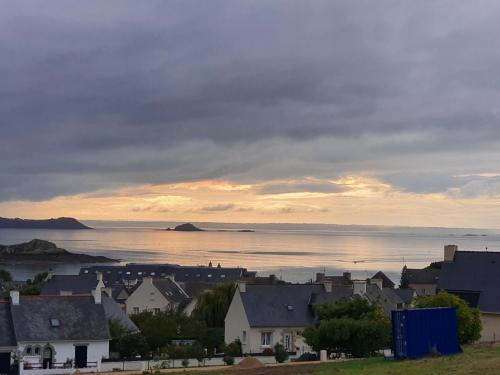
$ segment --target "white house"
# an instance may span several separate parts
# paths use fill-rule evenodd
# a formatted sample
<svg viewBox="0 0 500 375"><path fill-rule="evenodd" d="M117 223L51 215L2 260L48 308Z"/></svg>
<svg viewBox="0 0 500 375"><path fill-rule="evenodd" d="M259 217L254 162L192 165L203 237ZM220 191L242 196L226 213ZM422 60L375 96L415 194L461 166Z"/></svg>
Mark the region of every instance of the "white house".
<svg viewBox="0 0 500 375"><path fill-rule="evenodd" d="M0 302L0 372L11 373L13 362L18 362L20 375L72 374L77 369L81 372L100 372L101 360L109 356L109 342L111 338L107 321L102 304L101 295L99 290L92 296L19 296L19 292L13 290L10 294L10 299Z"/></svg>
<svg viewBox="0 0 500 375"><path fill-rule="evenodd" d="M240 282L231 303L225 319L225 342L230 343L236 340L241 341L243 353L261 353L267 348L273 348L276 343L281 343L287 351L301 354L313 350L306 344L302 334L304 329L314 323L314 316L312 307L316 304L325 303L333 303L341 299L351 297L353 293L353 287L339 288L332 288L331 283L317 284L287 284L257 285L247 284Z"/></svg>
<svg viewBox="0 0 500 375"><path fill-rule="evenodd" d="M151 311L154 313L176 308L181 303L188 301L189 297L185 291L171 278L159 278L145 277L133 291L125 302L126 310L127 314L131 315L146 311Z"/></svg>

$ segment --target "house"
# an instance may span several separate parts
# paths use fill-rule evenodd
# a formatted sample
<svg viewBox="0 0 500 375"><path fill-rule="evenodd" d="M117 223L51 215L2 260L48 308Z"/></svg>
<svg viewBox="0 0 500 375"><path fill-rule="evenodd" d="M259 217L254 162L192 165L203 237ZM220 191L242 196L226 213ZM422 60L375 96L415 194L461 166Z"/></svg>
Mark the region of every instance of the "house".
<svg viewBox="0 0 500 375"><path fill-rule="evenodd" d="M344 298L350 298L353 294L353 287L339 288L332 288L331 283L327 282L323 284L267 284L254 285L240 282L234 295L225 319L225 342L230 343L240 339L243 353L261 353L267 348L271 348L277 343L281 343L287 351L301 354L312 350L305 342L302 332L307 327L313 324L314 320L313 305L327 303L334 303Z"/></svg>
<svg viewBox="0 0 500 375"><path fill-rule="evenodd" d="M81 372L99 372L102 358L107 358L109 354L109 342L111 338L107 320L105 315L100 292L93 296L20 296L18 291L10 291L10 299L4 299L0 303L0 372L11 373L13 364L17 361L20 375L40 375L73 373L77 369Z"/></svg>
<svg viewBox="0 0 500 375"><path fill-rule="evenodd" d="M343 272L343 274L339 276L328 276L324 274L326 273L316 273L316 283L330 282L334 288L337 287L352 287L353 283L351 279L351 273L349 272Z"/></svg>
<svg viewBox="0 0 500 375"><path fill-rule="evenodd" d="M56 295L64 296L81 295L93 296L96 290L102 290L102 303L107 320L113 320L119 323L123 328L132 333L139 331L138 327L134 324L125 312L125 308L113 298L113 292L117 298L122 294L116 293L114 289L104 287L104 283L102 278L102 274L88 274L86 275L50 275L41 290L40 295L45 296Z"/></svg>
<svg viewBox="0 0 500 375"><path fill-rule="evenodd" d="M438 285L439 291L443 290L456 295L465 300L472 307L477 308L481 311L482 329L480 342L494 342L500 340L500 252L480 251L459 251L457 246L452 245L445 248L444 257L441 274Z"/></svg>
<svg viewBox="0 0 500 375"><path fill-rule="evenodd" d="M413 296L415 292L410 289L396 289L387 287L383 287L383 279L369 279L366 288L364 295L371 304L378 305L383 310L386 315L390 317L392 311L411 307L413 297L409 298L409 295Z"/></svg>
<svg viewBox="0 0 500 375"><path fill-rule="evenodd" d="M402 283L401 287L405 288L409 288L414 290L418 296L435 295L441 271L441 270L437 268L429 267L422 269L411 269L406 267L405 265L402 271Z"/></svg>
<svg viewBox="0 0 500 375"><path fill-rule="evenodd" d="M394 288L395 286L394 282L384 273L382 271L378 271L377 273L373 275L370 279L381 279L382 281L382 287L385 288Z"/></svg>
<svg viewBox="0 0 500 375"><path fill-rule="evenodd" d="M215 283L234 282L244 278L256 277L256 272L249 271L245 268L227 268L219 265L215 267L211 266L182 266L174 264L142 264L130 263L124 266L100 265L89 267L84 267L80 269L80 275L102 273L105 285L110 285L118 283L130 287L137 285L144 277L162 278L173 277L175 281L181 284L187 282L204 282Z"/></svg>
<svg viewBox="0 0 500 375"><path fill-rule="evenodd" d="M173 278L160 278L144 277L133 291L125 302L127 315L137 314L144 311L151 311L155 313L177 308L182 303L186 303L189 298L187 294Z"/></svg>

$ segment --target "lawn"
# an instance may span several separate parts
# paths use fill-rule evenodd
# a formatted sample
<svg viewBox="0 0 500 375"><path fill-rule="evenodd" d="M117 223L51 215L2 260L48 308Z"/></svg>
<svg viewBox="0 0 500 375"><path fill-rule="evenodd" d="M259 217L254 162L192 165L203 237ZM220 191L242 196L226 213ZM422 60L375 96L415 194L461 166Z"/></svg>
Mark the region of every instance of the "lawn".
<svg viewBox="0 0 500 375"><path fill-rule="evenodd" d="M326 364L318 366L314 370L314 375L326 375L338 373L348 375L426 375L444 374L465 375L480 375L500 374L500 347L482 345L465 347L463 353L449 357L429 358L418 360L397 361L374 358L335 364Z"/></svg>

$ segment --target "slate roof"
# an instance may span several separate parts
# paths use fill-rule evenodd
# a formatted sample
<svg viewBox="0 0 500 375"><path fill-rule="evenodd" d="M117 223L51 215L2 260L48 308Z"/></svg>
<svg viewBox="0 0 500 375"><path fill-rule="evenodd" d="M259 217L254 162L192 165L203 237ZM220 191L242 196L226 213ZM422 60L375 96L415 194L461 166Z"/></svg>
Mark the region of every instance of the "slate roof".
<svg viewBox="0 0 500 375"><path fill-rule="evenodd" d="M45 282L40 293L43 295L59 295L61 291L67 292L71 292L74 294L91 294L91 291L96 288L98 281L96 274L86 274L84 275L55 275Z"/></svg>
<svg viewBox="0 0 500 375"><path fill-rule="evenodd" d="M471 296L470 301L476 301L474 307L478 307L481 311L486 312L500 313L500 252L472 251L456 251L453 262L443 262L441 274L438 285L438 290L445 290L466 296Z"/></svg>
<svg viewBox="0 0 500 375"><path fill-rule="evenodd" d="M371 303L380 306L384 312L388 315L390 315L392 310L397 309L399 303L403 308L403 300L396 294L392 288L385 288L381 289L375 284L367 284L366 289L366 296Z"/></svg>
<svg viewBox="0 0 500 375"><path fill-rule="evenodd" d="M2 300L0 303L0 348L11 348L17 346L13 329L10 307L10 304L8 300Z"/></svg>
<svg viewBox="0 0 500 375"><path fill-rule="evenodd" d="M153 279L153 284L167 300L172 302L179 303L183 302L190 297L183 291L177 283L167 278L168 279Z"/></svg>
<svg viewBox="0 0 500 375"><path fill-rule="evenodd" d="M393 293L397 294L406 305L410 305L412 303L414 296L415 291L413 289L407 288L395 288L394 290L393 288Z"/></svg>
<svg viewBox="0 0 500 375"><path fill-rule="evenodd" d="M111 339L103 305L94 303L94 299L89 296L21 296L19 305L10 305L13 325L15 336L18 342L46 341L86 341L107 340ZM61 322L59 327L51 327L50 319L57 319Z"/></svg>
<svg viewBox="0 0 500 375"><path fill-rule="evenodd" d="M111 298L106 295L102 295L102 305L104 309L106 318L108 320L114 320L120 323L127 331L132 333L139 332L138 328L133 322L119 305Z"/></svg>
<svg viewBox="0 0 500 375"><path fill-rule="evenodd" d="M312 309L312 305L318 303L317 301L324 301L328 298L322 295L326 293L322 284L294 284L262 285L255 285L247 284L245 292L240 293L249 323L251 327L303 327L311 325L314 320L314 315ZM334 295L341 296L342 292L337 293L333 291L330 300L334 302Z"/></svg>
<svg viewBox="0 0 500 375"><path fill-rule="evenodd" d="M382 287L385 288L394 288L395 286L394 282L386 275L382 271L378 271L376 274L371 277L371 279L381 279L382 281Z"/></svg>
<svg viewBox="0 0 500 375"><path fill-rule="evenodd" d="M407 278L409 284L437 284L440 276L441 270L433 268L415 269L406 268L403 271L404 276Z"/></svg>
<svg viewBox="0 0 500 375"><path fill-rule="evenodd" d="M251 272L244 268L233 268L194 266L182 266L174 264L139 264L134 263L123 266L101 265L81 268L80 274L94 274L98 272L102 272L105 284L137 279L141 280L144 277L148 277L163 278L172 275L177 282L185 282L192 281L218 283L225 282L233 282L246 277L255 277L256 272Z"/></svg>

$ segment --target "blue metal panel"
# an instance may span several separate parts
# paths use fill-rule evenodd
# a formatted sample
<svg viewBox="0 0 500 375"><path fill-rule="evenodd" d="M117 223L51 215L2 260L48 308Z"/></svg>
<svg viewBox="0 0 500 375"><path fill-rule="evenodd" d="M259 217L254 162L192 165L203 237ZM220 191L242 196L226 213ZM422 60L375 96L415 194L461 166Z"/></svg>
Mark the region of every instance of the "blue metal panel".
<svg viewBox="0 0 500 375"><path fill-rule="evenodd" d="M392 311L393 340L395 357L400 359L409 358L418 358L427 356L434 353L442 355L451 355L459 352L456 312L455 308L430 308L426 309L415 309Z"/></svg>

